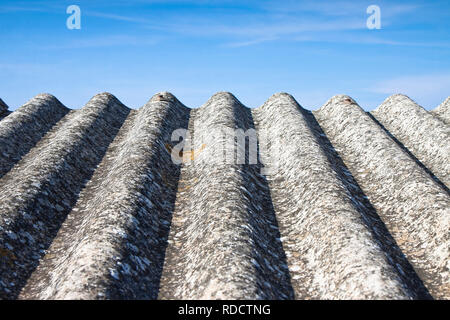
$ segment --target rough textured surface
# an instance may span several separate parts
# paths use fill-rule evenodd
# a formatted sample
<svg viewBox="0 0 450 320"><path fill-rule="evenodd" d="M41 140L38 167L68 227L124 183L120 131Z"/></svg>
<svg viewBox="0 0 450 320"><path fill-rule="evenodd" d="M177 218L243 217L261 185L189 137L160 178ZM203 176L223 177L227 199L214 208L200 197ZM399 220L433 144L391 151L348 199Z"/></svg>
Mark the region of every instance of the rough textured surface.
<svg viewBox="0 0 450 320"><path fill-rule="evenodd" d="M14 256L14 262L10 264L1 263L0 268L0 295L4 297L15 296L48 248L66 215L76 200L80 191L91 176L95 168L103 156L109 144L128 113L128 109L111 95L104 94L94 97L83 109L70 113L69 118L59 124L52 130L23 158L1 179L0 190L0 247L10 251ZM14 119L13 114L4 120Z"/></svg>
<svg viewBox="0 0 450 320"><path fill-rule="evenodd" d="M170 155L164 151L164 142L168 141L173 130L183 123L187 124L188 109L167 94L174 102L153 99L138 111L133 111L120 131L93 177L81 194L78 202L61 228L45 258L23 290L22 298L59 299L123 299L128 298L137 299L156 298L169 226L178 168L174 166L170 160Z"/></svg>
<svg viewBox="0 0 450 320"><path fill-rule="evenodd" d="M432 114L444 122L448 125L450 125L450 97L448 97L444 102L435 109L431 111Z"/></svg>
<svg viewBox="0 0 450 320"><path fill-rule="evenodd" d="M403 95L394 95L385 100L377 109L371 112L380 123L384 127L428 168L435 174L438 179L448 187L450 183L450 127L444 125L437 119L409 98Z"/></svg>
<svg viewBox="0 0 450 320"><path fill-rule="evenodd" d="M295 293L298 298L362 299L401 298L418 295L415 284L408 289L405 281L399 278L407 267L400 270L396 270L403 262L391 252L386 256L377 242L388 242L370 211L361 195L347 187L352 184L345 180L348 174L336 159L321 130L308 111L301 108L292 97L286 94L274 95L263 107L253 111L258 124L258 131L273 138L267 149L261 144L263 159L279 153L278 168L270 176L269 183L283 241L283 246L288 258ZM280 153L275 150L281 144ZM371 234L370 227L375 233Z"/></svg>
<svg viewBox="0 0 450 320"><path fill-rule="evenodd" d="M450 298L450 201L449 194L439 185L399 146L393 141L385 131L348 96L336 96L331 99L320 109L314 113L319 123L362 189L381 217L398 245L403 251L432 295L438 298Z"/></svg>
<svg viewBox="0 0 450 320"><path fill-rule="evenodd" d="M450 298L449 277L450 249L448 188L432 177L439 175L430 163L426 163L427 149L412 149L419 140L399 122L408 121L419 127L416 116L390 120L388 113L404 100L391 97L391 108L379 120L364 111L348 96L336 96L317 112L304 110L289 94L275 94L260 108L248 109L229 93L217 93L200 109L188 109L169 93L163 91L138 110L130 110L108 93L97 95L81 110L68 110L50 95L40 95L0 121L0 279L0 297L6 299L326 299L405 299ZM256 155L244 151L239 142L242 137L217 134L223 132L234 134L234 128L249 134L247 146L251 150L252 132L258 137ZM444 132L448 126L441 120L430 120L431 115L420 111L418 116L434 124L433 130ZM177 128L189 132L182 140L186 148L177 154L180 136L171 136ZM434 150L447 145L422 136ZM391 133L382 122L387 121L398 134Z"/></svg>
<svg viewBox="0 0 450 320"><path fill-rule="evenodd" d="M0 143L1 147L0 158L0 178L7 172L37 143L49 129L70 111L65 107L54 97L48 94L39 94L0 122Z"/></svg>
<svg viewBox="0 0 450 320"><path fill-rule="evenodd" d="M270 200L269 190L264 178L259 174L257 166L247 165L229 164L217 161L211 162L221 150L223 140L207 133L213 130L241 128L245 130L252 126L250 112L229 93L217 93L202 107L194 111L193 122L194 150L198 150L202 144L206 145L204 151L182 170L181 179L184 186L191 186L186 191L180 192L175 208L166 260L161 283L160 298L175 299L284 299L294 298L289 279L289 272L281 245L279 233Z"/></svg>

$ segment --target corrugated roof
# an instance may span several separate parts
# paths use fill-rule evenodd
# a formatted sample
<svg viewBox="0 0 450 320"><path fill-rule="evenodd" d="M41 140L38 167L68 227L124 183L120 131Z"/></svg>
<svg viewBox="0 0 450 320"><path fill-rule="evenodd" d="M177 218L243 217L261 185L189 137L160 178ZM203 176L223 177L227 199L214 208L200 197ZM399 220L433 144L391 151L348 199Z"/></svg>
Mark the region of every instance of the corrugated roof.
<svg viewBox="0 0 450 320"><path fill-rule="evenodd" d="M138 110L129 109L107 92L95 96L81 110L69 110L50 94L39 95L0 121L0 297L6 299L377 299L450 298L450 259L449 126L444 121L449 99L433 112L428 112L404 95L394 95L371 113L365 112L348 96L335 96L316 112L304 109L287 93L274 94L261 108L247 109L230 93L217 93L198 109L189 109L168 92L161 92ZM177 144L182 131L187 146L180 153ZM250 149L256 140L256 155Z"/></svg>
<svg viewBox="0 0 450 320"><path fill-rule="evenodd" d="M435 109L431 111L433 115L434 115L441 120L447 124L450 124L450 97L448 97L442 104Z"/></svg>

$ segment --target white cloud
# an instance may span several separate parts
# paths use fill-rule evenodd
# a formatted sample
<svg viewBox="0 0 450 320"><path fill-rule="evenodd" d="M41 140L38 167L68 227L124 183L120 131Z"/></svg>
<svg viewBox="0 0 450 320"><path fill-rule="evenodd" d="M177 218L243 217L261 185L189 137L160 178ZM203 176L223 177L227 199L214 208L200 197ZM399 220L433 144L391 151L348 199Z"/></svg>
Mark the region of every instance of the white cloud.
<svg viewBox="0 0 450 320"><path fill-rule="evenodd" d="M268 37L264 38L259 38L251 40L245 41L241 41L231 42L224 45L225 47L229 47L233 48L250 46L258 44L265 42L277 40L279 38L275 37Z"/></svg>
<svg viewBox="0 0 450 320"><path fill-rule="evenodd" d="M113 14L91 11L87 11L85 14L88 16L98 17L101 18L113 20L131 22L141 24L150 24L150 22L148 19L136 17Z"/></svg>

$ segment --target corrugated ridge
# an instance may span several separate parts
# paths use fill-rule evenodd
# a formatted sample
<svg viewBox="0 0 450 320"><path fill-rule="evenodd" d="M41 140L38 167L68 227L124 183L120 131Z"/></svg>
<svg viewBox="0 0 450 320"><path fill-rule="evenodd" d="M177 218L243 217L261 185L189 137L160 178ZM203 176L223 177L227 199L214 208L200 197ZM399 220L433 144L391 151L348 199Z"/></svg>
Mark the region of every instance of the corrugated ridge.
<svg viewBox="0 0 450 320"><path fill-rule="evenodd" d="M437 119L405 95L398 94L389 97L375 110L371 113L383 127L387 129L391 134L407 148L429 169L434 173L434 175L448 187L450 184L450 128Z"/></svg>
<svg viewBox="0 0 450 320"><path fill-rule="evenodd" d="M51 130L19 163L0 180L0 247L13 255L10 265L0 264L0 297L5 298L15 298L53 239L59 227L78 197L79 192L91 175L128 114L129 110L110 94L100 94L91 99L83 109L74 112L66 122L55 130Z"/></svg>
<svg viewBox="0 0 450 320"><path fill-rule="evenodd" d="M284 93L274 95L261 107L254 109L245 108L231 93L219 92L198 109L190 111L170 93L163 92L154 96L147 105L137 111L126 108L113 95L103 94L94 97L82 110L66 110L66 116L41 134L47 133L0 181L0 298L15 298L28 279L20 297L26 299L119 299L178 298L283 299L296 297L301 299L330 298L428 298L428 292L401 251L406 254L435 298L449 298L449 235L449 198L413 160L419 161L405 148L401 150L372 119L349 96L337 96L313 114L301 108L291 96ZM210 135L218 127L253 129L257 126L259 136L266 129L272 135L281 134L286 141L295 141L291 150L288 144L283 146L281 156L286 165L282 172L266 178L261 174L262 166L215 163L222 140ZM170 135L175 128L186 128L190 112L189 129L194 139L193 151L184 155L193 160L180 166L172 164ZM309 219L313 227L322 226L308 238L298 229L309 231L303 223ZM312 213L296 224L298 208ZM271 157L273 148L261 146L261 157ZM310 193L302 192L302 186L309 191L320 177L319 187ZM325 217L329 207L334 219L327 224ZM313 219L318 207L322 213L321 220ZM337 147L346 164L342 162L332 145ZM391 177L389 173L400 173L398 181ZM305 170L304 166L317 166L316 170ZM358 232L349 231L347 225L357 228ZM283 104L290 105L286 110L277 108ZM324 198L335 204L327 207ZM0 121L0 129L10 116ZM272 123L276 117L282 125ZM314 116L329 136L322 131ZM12 121L5 132L15 125ZM336 206L344 209L336 213ZM362 251L367 259L359 257Z"/></svg>
<svg viewBox="0 0 450 320"><path fill-rule="evenodd" d="M422 295L417 287L408 283L409 279L401 278L407 268L402 266L406 264L390 251L387 258L382 248L386 248L388 240L364 200L354 192L349 192L346 179L337 176L344 174L342 168L336 168L340 165L332 151L326 148L331 146L311 114L300 106L291 95L281 93L273 96L260 108L253 111L260 137L260 147L264 162L271 171L269 183L285 251L287 256L293 285L297 299L405 299ZM396 271L396 264L400 262L402 270ZM351 175L347 170L346 175Z"/></svg>
<svg viewBox="0 0 450 320"><path fill-rule="evenodd" d="M62 118L69 112L69 109L62 105L54 96L47 94L39 94L15 111L9 115L0 122L0 178L8 172L48 131Z"/></svg>
<svg viewBox="0 0 450 320"><path fill-rule="evenodd" d="M434 298L446 299L450 298L450 277L448 265L450 258L449 248L450 238L448 231L450 227L450 200L447 193L398 146L350 97L341 95L331 98L324 106L314 113L320 125L375 208L399 246L405 254Z"/></svg>
<svg viewBox="0 0 450 320"><path fill-rule="evenodd" d="M441 120L448 125L450 124L450 96L445 100L437 107L433 110L431 112L432 114Z"/></svg>
<svg viewBox="0 0 450 320"><path fill-rule="evenodd" d="M449 96L446 100L433 110L431 112L432 116L433 115L448 125L450 124L450 98Z"/></svg>
<svg viewBox="0 0 450 320"><path fill-rule="evenodd" d="M279 237L278 229L271 205L269 190L264 178L257 171L257 167L234 163L235 145L226 143L226 138L215 134L219 129L233 132L236 127L245 130L253 127L250 110L246 108L230 93L221 92L216 94L204 105L195 111L189 127L194 136L193 147L194 159L183 165L180 185L178 190L177 199L162 278L159 298L164 299L283 299L294 298L284 254ZM220 156L224 151L230 163Z"/></svg>
<svg viewBox="0 0 450 320"><path fill-rule="evenodd" d="M76 205L68 216L44 259L30 279L22 293L21 298L30 299L153 299L157 296L160 277L178 177L179 168L171 162L169 154L165 147L173 130L179 127L186 127L190 110L183 106L169 93L161 93L156 95L143 107L133 113L127 120L90 181L82 192Z"/></svg>

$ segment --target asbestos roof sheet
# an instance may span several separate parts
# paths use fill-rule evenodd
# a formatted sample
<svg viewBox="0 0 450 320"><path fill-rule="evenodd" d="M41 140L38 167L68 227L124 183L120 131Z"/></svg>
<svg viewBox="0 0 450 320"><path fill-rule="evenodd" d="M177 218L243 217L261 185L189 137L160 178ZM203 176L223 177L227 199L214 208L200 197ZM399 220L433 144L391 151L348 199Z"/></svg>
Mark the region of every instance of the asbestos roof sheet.
<svg viewBox="0 0 450 320"><path fill-rule="evenodd" d="M274 94L261 108L246 108L230 92L217 93L198 109L187 108L169 92L155 94L140 110L129 109L111 94L103 93L95 96L80 110L68 109L52 95L40 94L12 113L0 99L0 299L409 299L450 299L450 154L449 99L433 111L427 111L404 95L391 96L373 112L366 112L350 97L343 95L333 97L317 111L310 111L301 107L293 97L285 93ZM182 133L184 148L178 145Z"/></svg>

